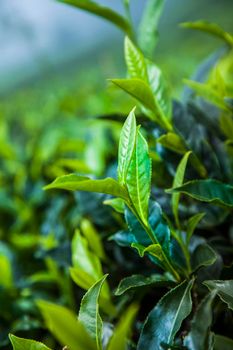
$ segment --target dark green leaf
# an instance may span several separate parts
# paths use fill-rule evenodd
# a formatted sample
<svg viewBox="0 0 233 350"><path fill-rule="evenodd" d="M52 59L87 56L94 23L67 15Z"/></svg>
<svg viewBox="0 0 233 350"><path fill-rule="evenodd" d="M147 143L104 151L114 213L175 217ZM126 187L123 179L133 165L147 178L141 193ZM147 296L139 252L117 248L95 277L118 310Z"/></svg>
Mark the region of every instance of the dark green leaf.
<svg viewBox="0 0 233 350"><path fill-rule="evenodd" d="M142 350L146 349L151 350L158 349L158 350L162 349L161 343L172 344L176 334L180 328L183 321L189 314L192 308L192 301L190 291L193 284L193 280L189 282L185 281L167 293L163 297L149 314L144 324L140 337L138 345L138 350Z"/></svg>
<svg viewBox="0 0 233 350"><path fill-rule="evenodd" d="M145 54L150 58L153 54L158 38L158 32L157 30L158 24L163 7L164 3L164 0L149 0L144 11L142 19L140 24L139 29L138 37L139 45Z"/></svg>
<svg viewBox="0 0 233 350"><path fill-rule="evenodd" d="M57 0L74 6L78 8L86 11L101 17L113 23L131 37L132 33L131 28L129 22L123 17L108 7L102 6L90 0Z"/></svg>
<svg viewBox="0 0 233 350"><path fill-rule="evenodd" d="M212 290L216 290L217 293L223 302L227 303L228 307L233 310L233 280L212 280L208 281L205 281L204 283L212 292Z"/></svg>
<svg viewBox="0 0 233 350"><path fill-rule="evenodd" d="M208 266L214 264L217 258L217 256L213 249L210 246L206 244L202 244L197 247L192 255L192 267L193 271L195 271L201 267L206 266Z"/></svg>
<svg viewBox="0 0 233 350"><path fill-rule="evenodd" d="M134 108L130 113L125 122L121 131L120 140L119 139L118 161L118 179L121 185L125 185L126 183L126 178L128 169L130 164L134 149L136 140L136 119L134 113Z"/></svg>
<svg viewBox="0 0 233 350"><path fill-rule="evenodd" d="M189 219L187 223L186 238L187 244L189 244L191 238L198 224L202 219L205 215L205 213L199 213L197 214L196 214L190 218Z"/></svg>
<svg viewBox="0 0 233 350"><path fill-rule="evenodd" d="M34 340L26 339L18 337L12 334L9 334L9 337L12 344L14 350L52 350L47 347L47 346L40 342L38 342Z"/></svg>
<svg viewBox="0 0 233 350"><path fill-rule="evenodd" d="M232 350L233 348L233 340L224 336L220 335L214 335L214 350Z"/></svg>
<svg viewBox="0 0 233 350"><path fill-rule="evenodd" d="M189 350L211 350L209 347L210 340L209 339L211 336L210 332L210 328L212 323L212 312L213 314L212 305L213 301L215 297L216 293L210 293L203 299L198 308L195 314L191 324L191 328L189 334L185 337L184 344L187 346Z"/></svg>
<svg viewBox="0 0 233 350"><path fill-rule="evenodd" d="M148 277L141 275L133 275L129 277L122 279L117 288L115 295L121 295L127 291L133 289L152 285L159 286L163 286L172 285L174 282L170 280L165 276L159 274L155 274Z"/></svg>
<svg viewBox="0 0 233 350"><path fill-rule="evenodd" d="M111 178L109 178L98 180L91 179L87 177L79 176L75 174L69 174L71 175L66 175L59 177L54 181L48 185L44 188L45 190L52 189L61 189L73 191L81 191L96 192L109 194L120 198L127 199L127 193L125 189L115 180Z"/></svg>
<svg viewBox="0 0 233 350"><path fill-rule="evenodd" d="M149 157L148 146L146 141L138 129L137 133L135 147L130 164L128 169L127 178L127 182L126 180L129 196L141 220L147 225L148 213L148 209L150 193L151 179L151 161Z"/></svg>
<svg viewBox="0 0 233 350"><path fill-rule="evenodd" d="M233 207L233 186L211 179L206 180L195 180L187 182L183 185L179 187L167 190L168 193L184 193L190 196L195 199L206 202L214 203L228 207Z"/></svg>
<svg viewBox="0 0 233 350"><path fill-rule="evenodd" d="M77 320L76 315L67 309L59 305L57 305L44 301L39 301L38 305L44 318L46 324L48 328L51 332L58 340L63 346L67 346L71 350L97 350L94 342L88 334L82 324Z"/></svg>
<svg viewBox="0 0 233 350"><path fill-rule="evenodd" d="M78 317L79 320L83 325L88 333L96 342L97 350L102 350L102 330L103 324L99 312L99 298L103 284L107 276L105 275L90 288L87 292L82 299Z"/></svg>

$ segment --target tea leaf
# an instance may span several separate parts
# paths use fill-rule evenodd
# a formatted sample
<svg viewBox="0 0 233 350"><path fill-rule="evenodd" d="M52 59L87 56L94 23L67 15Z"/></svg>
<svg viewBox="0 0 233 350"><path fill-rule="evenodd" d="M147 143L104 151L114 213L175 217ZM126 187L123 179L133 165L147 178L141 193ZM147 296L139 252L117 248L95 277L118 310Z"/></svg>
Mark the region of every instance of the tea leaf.
<svg viewBox="0 0 233 350"><path fill-rule="evenodd" d="M201 244L203 245L199 245L195 250L192 256L192 265L193 271L195 271L199 269L200 267L212 265L216 261L217 257L216 253L214 251L210 246L206 244Z"/></svg>
<svg viewBox="0 0 233 350"><path fill-rule="evenodd" d="M69 4L78 8L84 10L93 14L101 17L113 23L127 34L132 37L132 31L129 22L123 17L116 12L109 8L98 4L93 1L89 0L58 0L58 1Z"/></svg>
<svg viewBox="0 0 233 350"><path fill-rule="evenodd" d="M144 324L139 340L138 346L138 350L149 349L149 350L156 349L160 349L162 344L172 344L175 336L179 329L184 319L190 314L192 307L192 301L190 291L193 284L193 280L189 282L185 281L167 293L162 298L154 308L149 314Z"/></svg>
<svg viewBox="0 0 233 350"><path fill-rule="evenodd" d="M124 201L120 198L111 198L113 199L108 199L103 202L103 204L108 205L115 209L118 212L122 214L123 212L124 214L124 210L125 206Z"/></svg>
<svg viewBox="0 0 233 350"><path fill-rule="evenodd" d="M170 91L166 80L159 67L150 61L147 61L148 76L149 80L149 85L151 89L155 99L156 104L156 108L155 112L158 119L163 122L166 127L167 125L167 130L172 130L172 126L170 125L170 121L172 117L172 102L170 94Z"/></svg>
<svg viewBox="0 0 233 350"><path fill-rule="evenodd" d="M89 335L96 341L96 345L98 350L102 350L102 327L103 327L101 318L99 312L99 298L103 284L107 276L108 275L104 275L101 279L94 284L87 292L82 299L78 317L79 320L84 326Z"/></svg>
<svg viewBox="0 0 233 350"><path fill-rule="evenodd" d="M119 284L115 293L117 296L121 295L127 291L132 289L149 286L151 285L160 286L164 286L173 284L174 282L170 280L165 276L159 274L155 274L148 277L141 275L133 275L125 278L121 280Z"/></svg>
<svg viewBox="0 0 233 350"><path fill-rule="evenodd" d="M165 147L175 152L183 155L187 150L187 148L184 143L182 139L176 134L172 132L168 132L168 133L161 136L156 140Z"/></svg>
<svg viewBox="0 0 233 350"><path fill-rule="evenodd" d="M152 112L156 111L156 107L153 94L150 88L142 79L138 79L134 78L135 79L111 79L112 84L113 83L129 94L133 97Z"/></svg>
<svg viewBox="0 0 233 350"><path fill-rule="evenodd" d="M13 348L13 350L52 350L47 347L47 346L40 342L38 342L34 340L21 338L16 336L12 334L9 334L9 338L12 344Z"/></svg>
<svg viewBox="0 0 233 350"><path fill-rule="evenodd" d="M129 76L132 78L137 78L142 80L146 82L148 81L147 68L147 66L143 55L140 51L132 42L127 36L125 39L125 46L124 44L125 52L125 58L128 70Z"/></svg>
<svg viewBox="0 0 233 350"><path fill-rule="evenodd" d="M191 238L198 224L202 219L205 215L205 213L199 213L197 214L196 214L189 219L187 223L187 235L186 239L188 245L189 243Z"/></svg>
<svg viewBox="0 0 233 350"><path fill-rule="evenodd" d="M225 32L220 26L214 23L211 23L207 21L199 20L201 21L191 22L186 22L181 24L182 27L184 28L188 28L202 31L217 37L225 41L228 45L232 47L233 45L233 36L229 33Z"/></svg>
<svg viewBox="0 0 233 350"><path fill-rule="evenodd" d="M205 180L195 180L187 182L181 186L176 188L172 188L166 191L169 193L184 193L195 199L205 202L207 202L225 206L228 207L233 207L233 186L221 182L213 179L209 179Z"/></svg>
<svg viewBox="0 0 233 350"><path fill-rule="evenodd" d="M209 339L211 335L210 334L210 329L212 322L212 316L213 310L212 306L216 293L207 294L200 304L195 314L191 324L191 328L189 334L185 337L184 341L184 345L186 345L189 350L205 350L209 349L208 343L210 343Z"/></svg>
<svg viewBox="0 0 233 350"><path fill-rule="evenodd" d="M164 0L149 0L144 11L142 19L140 25L139 24L138 39L139 45L142 50L146 55L146 56L151 57L153 54L156 45L158 40L158 29L157 31L158 24L164 4Z"/></svg>
<svg viewBox="0 0 233 350"><path fill-rule="evenodd" d="M127 173L129 166L133 153L135 145L136 137L136 119L134 113L134 108L130 113L125 122L121 131L118 154L118 179L120 183L121 184L125 186Z"/></svg>
<svg viewBox="0 0 233 350"><path fill-rule="evenodd" d="M130 164L128 169L127 178L126 182L130 198L132 203L142 221L147 225L148 213L148 207L150 194L151 176L151 161L149 157L148 146L146 141L138 129L137 133L135 147Z"/></svg>
<svg viewBox="0 0 233 350"><path fill-rule="evenodd" d="M223 302L227 303L228 307L233 310L233 280L209 280L211 281L207 281L203 282L208 288L211 291L216 290L216 292L220 298Z"/></svg>
<svg viewBox="0 0 233 350"><path fill-rule="evenodd" d="M77 320L76 315L67 309L62 306L53 304L42 300L38 301L38 305L41 312L45 321L46 325L51 332L63 346L67 346L71 350L96 350L95 344L81 323Z"/></svg>
<svg viewBox="0 0 233 350"><path fill-rule="evenodd" d="M217 91L207 84L200 83L198 82L185 79L184 82L187 85L194 90L197 94L206 99L215 105L222 109L226 111L229 111L229 109L225 103L223 98L217 93L215 92Z"/></svg>
<svg viewBox="0 0 233 350"><path fill-rule="evenodd" d="M186 152L186 153L181 160L177 168L175 176L173 182L173 187L178 187L182 185L184 178L184 176L188 160L191 153L190 151L188 152ZM173 193L172 196L172 206L173 214L174 216L178 227L180 226L179 224L178 209L180 197L180 193Z"/></svg>
<svg viewBox="0 0 233 350"><path fill-rule="evenodd" d="M45 190L52 189L62 189L72 191L82 191L95 192L104 193L119 197L127 200L127 193L125 189L115 180L111 178L107 178L99 180L89 179L91 178L75 175L77 174L71 174L69 175L65 175L57 178L50 184L44 187Z"/></svg>
<svg viewBox="0 0 233 350"><path fill-rule="evenodd" d="M129 306L129 307L126 311L122 316L116 327L116 328L108 344L107 349L108 350L127 350L127 344L128 340L127 338L130 334L132 325L135 317L138 310L138 306L135 304L133 304Z"/></svg>
<svg viewBox="0 0 233 350"><path fill-rule="evenodd" d="M84 218L81 222L80 225L80 227L84 236L85 236L91 249L97 256L98 257L104 261L108 260L107 259L99 233L96 230L93 224L89 220Z"/></svg>
<svg viewBox="0 0 233 350"><path fill-rule="evenodd" d="M214 350L223 350L221 349L228 350L232 350L233 348L233 340L224 336L215 334L217 335L214 335Z"/></svg>

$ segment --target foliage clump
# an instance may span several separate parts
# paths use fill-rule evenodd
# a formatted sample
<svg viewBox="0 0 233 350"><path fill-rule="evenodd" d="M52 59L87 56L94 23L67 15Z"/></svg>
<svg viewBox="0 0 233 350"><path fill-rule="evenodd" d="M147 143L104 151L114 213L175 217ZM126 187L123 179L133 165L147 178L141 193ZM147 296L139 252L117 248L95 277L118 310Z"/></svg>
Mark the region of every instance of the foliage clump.
<svg viewBox="0 0 233 350"><path fill-rule="evenodd" d="M137 107L132 108L123 124L124 116L107 115L108 120L113 130L107 132L106 146L111 136L112 153L108 155L104 177L98 176L101 172L92 173L83 160L65 159L56 154L56 166L49 169L58 177L43 188L50 191L46 198L53 197L42 231L51 231L51 221L62 230L54 235L35 236L28 234L32 242L26 241L30 249L39 242L40 249L35 250L38 259L42 260L44 268L28 277L14 284L10 269L14 259L6 245L1 247L0 263L4 280L1 291L1 298L8 296L19 310L32 309L28 314L28 329L24 320L16 325L8 314L9 310L4 309L1 317L6 325L9 321L14 323L9 337L14 349L54 349L57 342L70 350L183 349L193 350L222 349L233 349L232 330L233 321L232 236L233 178L233 83L232 79L233 59L232 53L233 36L214 24L201 21L183 24L183 27L204 31L221 39L225 45L224 50L215 54L198 69L194 80L185 80L186 87L181 101L172 101L168 84L162 72L152 59L157 40L157 22L162 9L163 1L148 1L137 34L132 27L129 12L129 1L125 1L126 17L91 1L73 0L64 0L64 2L103 17L119 27L126 34L124 46L127 69L127 79L111 79L111 83L132 97ZM11 243L20 250L20 243L25 254L25 248L18 235L12 235ZM17 336L28 334L43 342L38 342ZM119 134L118 155L113 145ZM72 142L61 147L74 151ZM66 175L66 169L80 170ZM73 229L72 238L64 232ZM102 116L98 121L104 124L106 118ZM46 172L43 181L52 176ZM77 300L80 305L77 317ZM83 147L77 141L76 148ZM103 137L102 132L95 137ZM40 201L36 207L40 211ZM56 189L74 192L67 193Z"/></svg>

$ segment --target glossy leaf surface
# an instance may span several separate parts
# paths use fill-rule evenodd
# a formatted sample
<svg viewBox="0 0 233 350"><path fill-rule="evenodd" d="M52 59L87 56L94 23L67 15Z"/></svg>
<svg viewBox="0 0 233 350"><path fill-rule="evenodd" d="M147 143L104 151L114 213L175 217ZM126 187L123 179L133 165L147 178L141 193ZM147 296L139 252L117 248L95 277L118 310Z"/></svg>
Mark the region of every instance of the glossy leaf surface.
<svg viewBox="0 0 233 350"><path fill-rule="evenodd" d="M90 288L87 292L82 299L79 312L78 319L83 325L90 336L95 340L96 344L98 350L102 350L102 327L103 327L101 318L99 312L99 298L103 284L107 276L105 275Z"/></svg>
<svg viewBox="0 0 233 350"><path fill-rule="evenodd" d="M149 157L148 146L146 141L139 130L137 133L135 147L130 164L128 169L127 178L127 186L130 198L139 216L144 223L147 224L148 214L149 199L150 195L151 175L151 161Z"/></svg>
<svg viewBox="0 0 233 350"><path fill-rule="evenodd" d="M187 182L179 187L168 190L168 193L184 193L198 200L206 202L214 203L225 206L229 207L233 207L233 186L211 179L206 180L195 180Z"/></svg>
<svg viewBox="0 0 233 350"><path fill-rule="evenodd" d="M212 322L212 315L213 311L212 304L215 297L215 293L210 293L205 297L199 305L191 324L191 328L189 333L187 337L185 337L184 344L190 350L206 350L210 349L209 346L210 329Z"/></svg>
<svg viewBox="0 0 233 350"><path fill-rule="evenodd" d="M170 280L165 276L159 274L155 274L148 277L141 275L133 275L122 279L117 288L115 295L121 295L127 291L130 290L142 287L151 286L151 285L160 286L164 286L173 284L173 281Z"/></svg>
<svg viewBox="0 0 233 350"><path fill-rule="evenodd" d="M209 281L205 281L204 283L208 288L210 290L216 290L217 293L220 298L223 302L227 303L228 307L233 310L233 280L211 280Z"/></svg>
<svg viewBox="0 0 233 350"><path fill-rule="evenodd" d="M172 344L175 336L179 329L184 319L188 316L191 311L192 307L192 301L190 292L192 287L193 281L187 282L185 281L167 293L163 297L149 314L144 324L140 337L138 345L138 350L146 349L151 350L155 349L162 350L163 348L161 344Z"/></svg>
<svg viewBox="0 0 233 350"><path fill-rule="evenodd" d="M126 178L128 169L130 164L134 149L136 140L136 119L134 114L134 110L132 110L126 120L122 128L119 142L118 157L118 179L121 185L126 183Z"/></svg>

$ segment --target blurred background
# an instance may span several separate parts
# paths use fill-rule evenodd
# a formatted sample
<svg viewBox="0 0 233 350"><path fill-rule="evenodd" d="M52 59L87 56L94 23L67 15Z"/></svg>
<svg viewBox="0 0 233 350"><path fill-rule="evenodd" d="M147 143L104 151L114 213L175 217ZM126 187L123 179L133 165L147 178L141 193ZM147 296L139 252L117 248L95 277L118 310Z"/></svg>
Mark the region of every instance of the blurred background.
<svg viewBox="0 0 233 350"><path fill-rule="evenodd" d="M29 0L1 0L0 5L0 41L1 49L0 72L1 76L0 85L1 95L31 83L35 84L42 79L49 79L62 73L69 74L72 69L71 78L74 74L79 74L84 68L84 62L86 70L94 65L100 70L104 77L121 71L123 67L122 52L122 33L115 28L111 24L84 12L52 0L33 1ZM219 42L206 36L179 28L179 22L203 19L215 22L223 26L226 30L231 31L233 26L232 16L233 10L233 2L229 0L167 0L160 23L160 40L156 52L157 56L156 61L169 66L168 71L174 80L183 78L191 73L193 68L200 59L208 54ZM142 0L131 0L133 17L137 24L143 7L146 1ZM123 10L121 0L101 0L100 4L105 4L119 11ZM179 65L181 59L187 63Z"/></svg>

